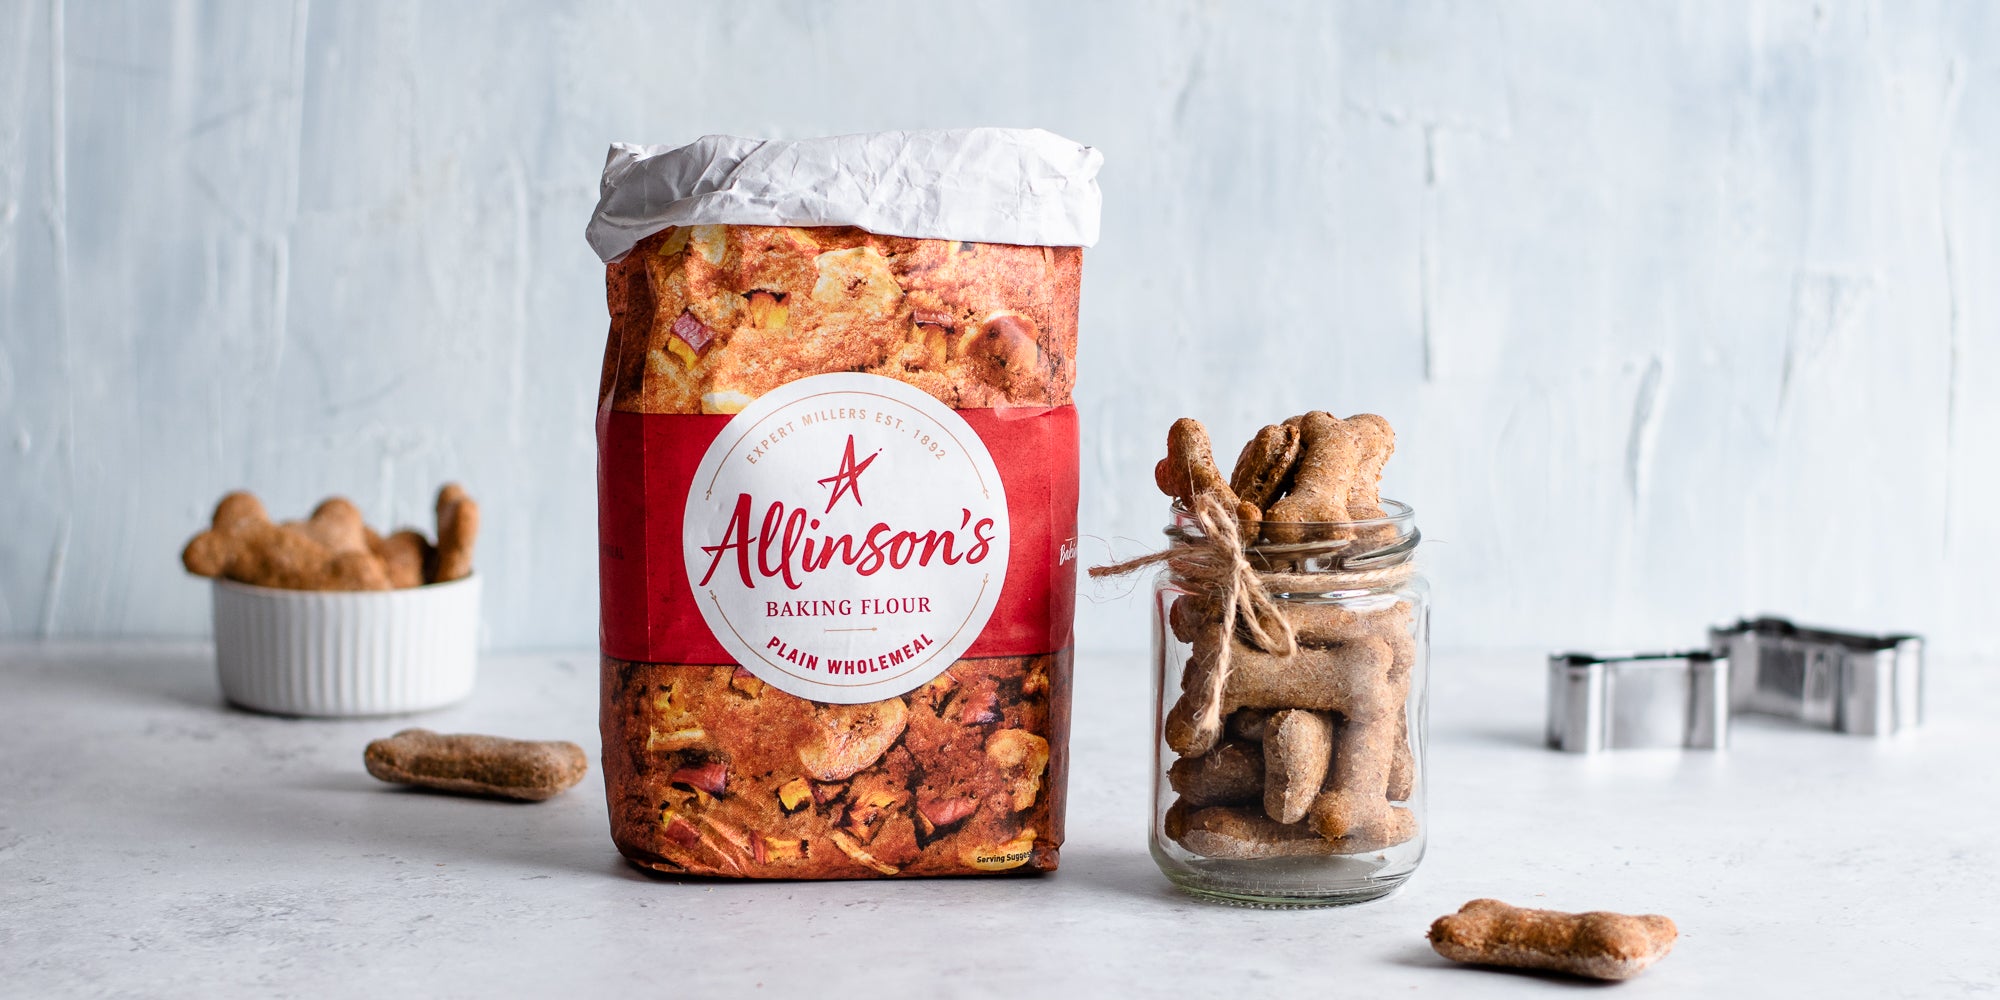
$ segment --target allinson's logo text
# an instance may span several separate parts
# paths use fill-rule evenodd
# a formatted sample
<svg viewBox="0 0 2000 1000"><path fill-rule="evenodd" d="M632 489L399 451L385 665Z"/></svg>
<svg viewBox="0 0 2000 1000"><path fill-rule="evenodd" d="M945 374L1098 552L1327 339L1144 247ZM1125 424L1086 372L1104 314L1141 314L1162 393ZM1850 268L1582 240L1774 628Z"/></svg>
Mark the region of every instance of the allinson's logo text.
<svg viewBox="0 0 2000 1000"><path fill-rule="evenodd" d="M755 588L757 578L781 580L788 589L800 590L803 575L821 572L837 565L865 578L888 568L926 567L935 560L947 565L983 563L992 551L996 522L991 516L974 519L972 509L960 507L957 529L895 527L879 520L866 528L864 534L825 532L821 518L810 515L807 508L772 499L757 519L758 500L749 492L739 492L720 542L700 547L711 559L698 585L707 586L726 559L730 559L744 588ZM840 471L817 482L832 489L823 515L830 514L843 495L853 495L855 507L863 507L858 477L881 455L879 451L856 464L853 435L848 436Z"/></svg>

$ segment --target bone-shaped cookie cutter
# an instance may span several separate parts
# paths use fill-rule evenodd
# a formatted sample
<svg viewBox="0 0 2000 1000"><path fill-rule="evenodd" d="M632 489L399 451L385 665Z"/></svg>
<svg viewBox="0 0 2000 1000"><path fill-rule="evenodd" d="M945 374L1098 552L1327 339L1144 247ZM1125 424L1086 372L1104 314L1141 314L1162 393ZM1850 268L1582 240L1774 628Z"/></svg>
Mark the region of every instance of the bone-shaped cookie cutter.
<svg viewBox="0 0 2000 1000"><path fill-rule="evenodd" d="M1559 653L1549 656L1549 703L1547 740L1551 748L1572 752L1594 752L1608 749L1678 747L1713 749L1726 746L1729 720L1730 662L1707 651L1611 654Z"/></svg>
<svg viewBox="0 0 2000 1000"><path fill-rule="evenodd" d="M1778 716L1851 734L1885 736L1918 726L1922 720L1923 638L1908 634L1871 635L1797 626L1781 618L1761 617L1710 630L1711 647L1727 655L1731 663L1730 703L1733 710Z"/></svg>
<svg viewBox="0 0 2000 1000"><path fill-rule="evenodd" d="M1801 627L1781 618L1761 617L1711 629L1708 650L1649 654L1560 653L1549 656L1548 746L1565 751L1592 752L1608 749L1675 747L1718 749L1726 746L1732 713L1774 715L1851 734L1887 736L1918 726L1922 717L1923 639L1907 634L1874 635Z"/></svg>

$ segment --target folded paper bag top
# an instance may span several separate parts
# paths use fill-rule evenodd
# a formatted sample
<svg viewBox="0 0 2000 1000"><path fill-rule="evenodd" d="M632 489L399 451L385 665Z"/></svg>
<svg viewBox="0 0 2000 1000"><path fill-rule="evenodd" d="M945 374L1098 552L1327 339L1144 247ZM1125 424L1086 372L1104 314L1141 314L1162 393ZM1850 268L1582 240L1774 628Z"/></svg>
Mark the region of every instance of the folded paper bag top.
<svg viewBox="0 0 2000 1000"><path fill-rule="evenodd" d="M1091 246L1098 238L1101 196L1095 179L1103 158L1097 150L1039 129L974 128L885 132L796 140L767 140L711 135L680 147L615 143L609 149L597 206L586 229L586 240L606 263L618 260L642 239L667 227L706 224L785 226L854 226L880 235L1045 246Z"/></svg>

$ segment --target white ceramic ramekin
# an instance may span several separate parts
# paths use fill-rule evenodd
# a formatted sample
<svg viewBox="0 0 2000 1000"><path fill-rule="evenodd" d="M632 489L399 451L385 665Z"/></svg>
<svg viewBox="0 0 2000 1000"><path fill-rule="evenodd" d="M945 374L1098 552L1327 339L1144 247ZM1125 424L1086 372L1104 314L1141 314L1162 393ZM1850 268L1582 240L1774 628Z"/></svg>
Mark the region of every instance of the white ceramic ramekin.
<svg viewBox="0 0 2000 1000"><path fill-rule="evenodd" d="M218 579L213 582L213 625L221 687L230 702L254 710L287 715L334 717L399 714L441 707L467 698L474 686L478 644L480 580L476 575L456 581L388 591L326 592L271 589Z"/></svg>

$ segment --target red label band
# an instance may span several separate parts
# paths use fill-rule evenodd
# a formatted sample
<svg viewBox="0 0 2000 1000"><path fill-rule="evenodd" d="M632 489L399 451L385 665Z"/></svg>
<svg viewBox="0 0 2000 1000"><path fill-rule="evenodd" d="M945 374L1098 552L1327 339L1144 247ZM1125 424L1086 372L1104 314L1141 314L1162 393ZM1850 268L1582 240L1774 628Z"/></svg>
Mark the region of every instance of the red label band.
<svg viewBox="0 0 2000 1000"><path fill-rule="evenodd" d="M722 664L736 662L713 636L695 601L685 568L682 528L689 486L710 445L732 418L727 415L643 414L602 410L598 417L600 550L601 648L605 655L623 660L657 663ZM1051 408L970 409L956 411L982 440L1002 478L1013 539L999 605L965 657L1023 656L1051 653L1070 646L1075 604L1076 513L1078 496L1078 423L1074 406Z"/></svg>

